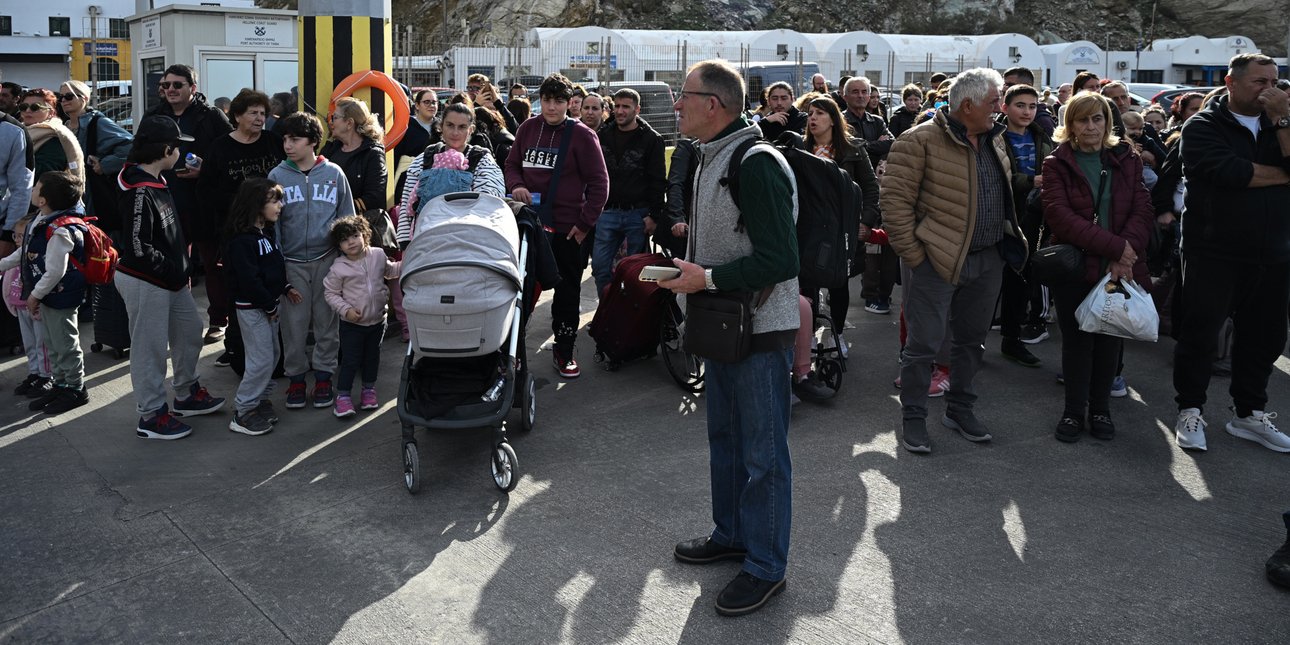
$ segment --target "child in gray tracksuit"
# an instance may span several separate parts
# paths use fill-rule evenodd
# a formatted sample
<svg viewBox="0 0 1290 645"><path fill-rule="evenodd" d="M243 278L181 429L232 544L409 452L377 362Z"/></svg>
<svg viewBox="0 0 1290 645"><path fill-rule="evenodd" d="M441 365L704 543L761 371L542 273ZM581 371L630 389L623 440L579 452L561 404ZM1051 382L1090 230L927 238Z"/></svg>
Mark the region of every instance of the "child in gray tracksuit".
<svg viewBox="0 0 1290 645"><path fill-rule="evenodd" d="M315 116L296 112L282 120L286 159L270 173L268 178L283 188L283 209L276 227L277 239L286 260L287 281L303 295L301 303L285 302L280 310L285 372L290 378L285 407L294 409L306 407L305 377L312 364L315 376L315 386L310 397L315 408L331 407L335 397L330 378L336 370L339 344L339 317L324 299L323 282L336 256L336 248L330 238L331 225L336 218L355 214L351 191L343 169L315 153L322 136L321 125ZM312 357L306 355L306 342L311 323L315 342Z"/></svg>

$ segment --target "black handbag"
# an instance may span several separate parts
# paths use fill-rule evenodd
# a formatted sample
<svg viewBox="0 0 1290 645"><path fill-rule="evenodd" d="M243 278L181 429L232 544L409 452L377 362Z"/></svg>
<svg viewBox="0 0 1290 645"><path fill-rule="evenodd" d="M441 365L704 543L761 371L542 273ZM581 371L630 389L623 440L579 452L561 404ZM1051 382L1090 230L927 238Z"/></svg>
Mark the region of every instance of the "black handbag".
<svg viewBox="0 0 1290 645"><path fill-rule="evenodd" d="M395 226L390 216L386 210L377 208L363 211L362 215L368 222L372 232L370 246L382 248L387 254L399 251L399 245L395 236Z"/></svg>
<svg viewBox="0 0 1290 645"><path fill-rule="evenodd" d="M751 352L753 329L753 315L769 295L770 287L759 292L741 291L703 291L686 295L684 348L687 353L723 363L736 363L747 357Z"/></svg>
<svg viewBox="0 0 1290 645"><path fill-rule="evenodd" d="M1085 253L1079 248L1070 244L1056 244L1039 249L1032 258L1031 263L1032 274L1043 284L1053 286L1083 284L1085 280ZM1092 216L1097 219L1108 172L1104 166L1100 174Z"/></svg>

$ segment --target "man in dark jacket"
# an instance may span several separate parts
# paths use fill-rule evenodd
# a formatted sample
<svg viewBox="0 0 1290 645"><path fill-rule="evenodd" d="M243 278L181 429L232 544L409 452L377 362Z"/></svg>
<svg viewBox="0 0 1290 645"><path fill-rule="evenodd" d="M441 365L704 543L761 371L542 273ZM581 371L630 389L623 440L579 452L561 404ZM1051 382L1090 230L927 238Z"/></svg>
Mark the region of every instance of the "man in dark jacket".
<svg viewBox="0 0 1290 645"><path fill-rule="evenodd" d="M792 87L787 82L776 82L767 88L768 113L757 122L765 140L773 142L785 131L790 131L800 134L804 133L807 121L807 114L799 110L793 105L794 95Z"/></svg>
<svg viewBox="0 0 1290 645"><path fill-rule="evenodd" d="M894 138L887 128L886 124L879 116L866 111L870 100L871 85L867 78L860 75L849 80L844 88L844 97L848 106L844 116L855 137L865 140L872 165L877 169L890 150Z"/></svg>
<svg viewBox="0 0 1290 645"><path fill-rule="evenodd" d="M1290 307L1290 173L1290 97L1276 86L1277 67L1273 59L1258 53L1233 56L1225 82L1228 92L1186 122L1182 132L1181 152L1187 185L1183 216L1183 312L1176 350L1173 376L1179 414L1175 427L1177 444L1184 449L1206 450L1203 413L1219 328L1229 315L1233 321L1231 393L1236 415L1226 426L1228 433L1278 452L1290 452L1290 439L1272 424L1273 413L1266 413L1267 387L1273 365L1287 345L1287 314Z"/></svg>
<svg viewBox="0 0 1290 645"><path fill-rule="evenodd" d="M208 105L203 95L198 92L196 72L188 65L176 64L167 68L160 82L160 88L164 99L150 114L165 116L174 120L182 133L192 139L180 143L179 160L173 167L164 171L163 176L170 190L185 238L197 246L207 275L218 271L216 252L218 240L208 240L198 235L191 221L201 214L196 193L197 180L201 173L200 165L193 167L185 163L186 154L193 153L200 159L205 157L216 140L232 131L232 127L223 111ZM209 343L223 338L229 312L228 307L222 304L208 309L209 327L206 338Z"/></svg>
<svg viewBox="0 0 1290 645"><path fill-rule="evenodd" d="M598 294L602 294L612 277L612 266L615 255L625 240L628 255L643 252L647 236L654 233L658 222L663 221L664 199L666 183L664 152L665 145L661 136L639 117L640 97L634 89L622 88L613 95L613 123L603 125L597 133L609 176L609 195L604 209L597 221L591 263Z"/></svg>
<svg viewBox="0 0 1290 645"><path fill-rule="evenodd" d="M659 222L654 235L654 242L665 248L675 257L685 257L689 222L689 216L693 192L693 181L698 163L696 141L682 136L678 141L672 153L668 168L666 209L664 213L665 221Z"/></svg>

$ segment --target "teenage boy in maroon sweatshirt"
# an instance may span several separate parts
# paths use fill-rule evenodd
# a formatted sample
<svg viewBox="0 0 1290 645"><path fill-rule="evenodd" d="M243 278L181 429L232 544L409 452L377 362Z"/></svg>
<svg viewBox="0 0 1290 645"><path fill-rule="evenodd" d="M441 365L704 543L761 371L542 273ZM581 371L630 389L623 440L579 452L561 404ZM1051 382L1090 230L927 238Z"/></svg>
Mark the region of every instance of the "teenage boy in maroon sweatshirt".
<svg viewBox="0 0 1290 645"><path fill-rule="evenodd" d="M504 165L507 190L517 200L537 207L548 206L552 217L546 219L551 247L562 279L555 286L552 307L552 328L555 338L553 360L560 377L574 379L580 374L574 351L579 319L580 287L588 262L594 237L591 233L608 197L608 174L597 135L581 122L566 117L568 104L573 92L573 84L558 72L545 78L539 89L541 109L539 117L526 120L516 132L514 145ZM556 195L547 194L565 128L573 128L566 159L560 166L561 176ZM541 194L540 204L534 204L533 193Z"/></svg>

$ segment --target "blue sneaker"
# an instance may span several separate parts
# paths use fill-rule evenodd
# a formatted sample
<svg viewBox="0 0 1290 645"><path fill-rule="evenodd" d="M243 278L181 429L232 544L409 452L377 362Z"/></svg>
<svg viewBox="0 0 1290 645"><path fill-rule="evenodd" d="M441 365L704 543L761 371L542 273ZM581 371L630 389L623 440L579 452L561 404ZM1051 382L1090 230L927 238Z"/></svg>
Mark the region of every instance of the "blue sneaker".
<svg viewBox="0 0 1290 645"><path fill-rule="evenodd" d="M186 437L192 432L192 428L173 417L165 404L151 419L140 418L136 432L137 437L144 439L174 440Z"/></svg>
<svg viewBox="0 0 1290 645"><path fill-rule="evenodd" d="M190 388L190 396L183 400L176 399L174 404L173 415L179 417L197 416L217 412L225 402L224 398L212 397L205 388L198 383L194 383Z"/></svg>
<svg viewBox="0 0 1290 645"><path fill-rule="evenodd" d="M1127 397L1128 393L1126 380L1121 376L1116 376L1113 381L1110 392L1110 396L1114 398L1122 398Z"/></svg>

